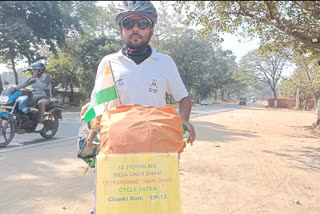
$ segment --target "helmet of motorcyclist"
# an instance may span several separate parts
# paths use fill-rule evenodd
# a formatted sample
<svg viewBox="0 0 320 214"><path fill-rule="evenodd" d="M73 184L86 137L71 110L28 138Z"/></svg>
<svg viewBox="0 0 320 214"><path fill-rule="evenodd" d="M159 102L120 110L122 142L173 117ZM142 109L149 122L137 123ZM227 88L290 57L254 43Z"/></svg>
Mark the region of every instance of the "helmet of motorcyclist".
<svg viewBox="0 0 320 214"><path fill-rule="evenodd" d="M115 18L116 24L120 26L121 26L121 22L127 17L137 15L146 17L151 23L153 27L156 24L158 15L156 9L150 1L122 1L122 5L121 3L117 8L117 12Z"/></svg>
<svg viewBox="0 0 320 214"><path fill-rule="evenodd" d="M32 71L34 70L38 70L39 74L41 74L45 72L46 68L46 67L43 63L39 62L35 62L33 63L32 63L31 67Z"/></svg>

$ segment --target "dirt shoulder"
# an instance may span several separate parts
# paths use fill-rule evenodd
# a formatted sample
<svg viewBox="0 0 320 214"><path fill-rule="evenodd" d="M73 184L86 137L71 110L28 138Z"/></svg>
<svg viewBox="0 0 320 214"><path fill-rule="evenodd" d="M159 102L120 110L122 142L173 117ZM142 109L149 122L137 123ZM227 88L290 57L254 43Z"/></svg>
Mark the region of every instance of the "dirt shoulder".
<svg viewBox="0 0 320 214"><path fill-rule="evenodd" d="M214 213L225 214L279 213L284 214L306 213L311 214L319 214L320 158L319 135L306 127L313 122L314 112L300 112L283 109L267 109L257 106L248 106L240 109L192 118L197 134L197 139L193 146L188 146L181 155L180 164L180 182L182 209L182 214L210 214ZM84 176L80 175L86 167L83 162L75 156L76 149L75 142L48 145L0 154L0 177L1 181L0 190L0 213L13 214L29 214L33 213L50 214L88 214L93 206L93 169Z"/></svg>
<svg viewBox="0 0 320 214"><path fill-rule="evenodd" d="M301 112L284 109L266 109L262 107L252 106L241 109L192 119L197 133L197 141L193 147L188 147L182 155L180 166L181 170L181 182L182 206L184 214L207 213L291 213L319 213L320 159L319 134L306 127L311 125L314 118L314 112Z"/></svg>

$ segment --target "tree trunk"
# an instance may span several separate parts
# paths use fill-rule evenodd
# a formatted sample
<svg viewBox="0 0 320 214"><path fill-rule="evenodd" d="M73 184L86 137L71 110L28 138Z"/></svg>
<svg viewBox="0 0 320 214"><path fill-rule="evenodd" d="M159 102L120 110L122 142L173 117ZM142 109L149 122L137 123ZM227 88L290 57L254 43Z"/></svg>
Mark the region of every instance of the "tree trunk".
<svg viewBox="0 0 320 214"><path fill-rule="evenodd" d="M70 87L71 92L70 95L70 101L73 102L74 100L74 96L73 85L71 82Z"/></svg>
<svg viewBox="0 0 320 214"><path fill-rule="evenodd" d="M2 81L1 76L0 74L0 95L2 93L3 89Z"/></svg>
<svg viewBox="0 0 320 214"><path fill-rule="evenodd" d="M222 90L220 90L221 96L222 101L224 101L224 91Z"/></svg>
<svg viewBox="0 0 320 214"><path fill-rule="evenodd" d="M274 97L274 106L276 109L278 105L277 100L277 96L276 89L274 88L272 88L272 90Z"/></svg>
<svg viewBox="0 0 320 214"><path fill-rule="evenodd" d="M297 87L296 90L296 104L295 108L297 111L300 107L300 87Z"/></svg>
<svg viewBox="0 0 320 214"><path fill-rule="evenodd" d="M320 100L318 97L316 100L317 106L315 112L315 120L312 126L313 128L318 129L320 128Z"/></svg>
<svg viewBox="0 0 320 214"><path fill-rule="evenodd" d="M304 102L303 110L307 110L308 100L309 99L305 99Z"/></svg>
<svg viewBox="0 0 320 214"><path fill-rule="evenodd" d="M10 55L10 60L13 72L14 72L15 82L16 86L17 85L19 84L18 77L15 65L15 60L14 62L15 57L15 53L13 49L10 47L11 57Z"/></svg>

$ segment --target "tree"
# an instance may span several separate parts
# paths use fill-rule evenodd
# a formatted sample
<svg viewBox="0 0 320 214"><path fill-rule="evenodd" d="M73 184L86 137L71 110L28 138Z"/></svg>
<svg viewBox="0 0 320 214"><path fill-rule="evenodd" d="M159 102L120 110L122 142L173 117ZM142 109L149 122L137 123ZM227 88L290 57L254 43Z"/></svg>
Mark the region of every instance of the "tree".
<svg viewBox="0 0 320 214"><path fill-rule="evenodd" d="M181 38L183 35L185 31L186 27L180 24L180 26L178 18L179 16L168 13L168 3L166 2L160 2L160 7L157 12L158 12L158 20L155 28L154 29L154 33L150 41L150 45L158 50L164 50L163 45L168 41L175 38Z"/></svg>
<svg viewBox="0 0 320 214"><path fill-rule="evenodd" d="M277 86L282 75L282 73L286 65L287 61L286 57L280 56L276 53L259 54L258 50L252 50L241 59L240 64L241 67L251 73L254 73L257 79L261 81L269 84L271 90L272 90L275 101L275 108L277 105Z"/></svg>
<svg viewBox="0 0 320 214"><path fill-rule="evenodd" d="M231 51L223 51L221 47L218 46L211 41L200 37L194 30L188 29L184 29L174 37L168 37L171 39L162 39L160 47L161 47L160 51L172 57L176 64L180 73L182 79L185 84L187 89L194 99L199 103L201 99L210 98L213 96L217 97L218 91L224 100L227 89L226 85L232 82L232 73L231 69L236 65L235 61L235 57Z"/></svg>
<svg viewBox="0 0 320 214"><path fill-rule="evenodd" d="M77 34L71 35L66 39L65 48L60 50L57 56L51 56L50 61L47 68L51 75L54 82L66 91L70 90L72 99L74 87L79 87L80 91L85 97L89 97L94 85L97 68L101 59L105 56L119 50L121 46L121 41L113 38L102 35L96 38L92 37L88 34L84 33L80 35Z"/></svg>
<svg viewBox="0 0 320 214"><path fill-rule="evenodd" d="M284 97L295 98L296 100L296 109L301 109L301 105L300 100L302 100L304 105L303 109L306 109L309 99L314 98L312 87L306 74L301 68L297 68L290 78L284 80L280 83L279 90L279 94Z"/></svg>
<svg viewBox="0 0 320 214"><path fill-rule="evenodd" d="M86 96L89 97L93 88L95 80L97 68L102 58L107 55L117 52L121 47L122 43L120 39L117 39L113 37L102 35L96 38L82 38L78 44L80 48L77 57L81 62L81 69L77 70L77 75L79 79L80 87L80 92Z"/></svg>
<svg viewBox="0 0 320 214"><path fill-rule="evenodd" d="M237 33L245 37L249 36L253 37L257 35L262 43L266 47L272 45L274 50L276 46L280 50L284 48L293 47L294 50L302 53L311 52L318 54L320 50L320 5L319 1L180 1L175 4L175 9L180 13L185 12L186 18L182 21L186 24L191 24L202 25L202 33L214 32L218 35L219 32ZM240 27L241 31L237 32Z"/></svg>
<svg viewBox="0 0 320 214"><path fill-rule="evenodd" d="M121 41L115 38L117 28L114 25L114 17L110 14L114 14L115 7L112 2L107 9L98 6L93 2L66 2L63 8L63 12L73 14L74 19L77 19L80 26L79 31L74 30L69 32L65 37L64 45L59 50L59 54L57 55L46 53L49 62L48 66L48 70L52 75L53 81L66 91L71 91L71 102L74 89L76 86L82 95L84 95L84 99L90 96L92 89L93 89L97 68L100 61L104 56L115 52L119 50L121 46Z"/></svg>
<svg viewBox="0 0 320 214"><path fill-rule="evenodd" d="M70 18L70 15L62 12L60 3L56 1L24 1L16 2L10 1L0 2L0 54L2 62L10 62L10 64L15 76L15 83L18 84L18 77L15 64L16 64L15 60L26 58L29 65L34 61L42 57L41 45L45 44L49 46L51 51L56 51L56 45L62 45L64 41L64 34L67 28L71 27L73 23Z"/></svg>
<svg viewBox="0 0 320 214"><path fill-rule="evenodd" d="M71 91L71 97L73 97L73 88L79 85L78 81L76 77L76 72L78 68L77 62L73 60L72 61L72 57L68 55L69 54L63 51L59 51L58 56L57 58L51 61L50 62L47 67L48 72L51 74L53 82L55 86L59 86L65 89L65 93L68 89Z"/></svg>

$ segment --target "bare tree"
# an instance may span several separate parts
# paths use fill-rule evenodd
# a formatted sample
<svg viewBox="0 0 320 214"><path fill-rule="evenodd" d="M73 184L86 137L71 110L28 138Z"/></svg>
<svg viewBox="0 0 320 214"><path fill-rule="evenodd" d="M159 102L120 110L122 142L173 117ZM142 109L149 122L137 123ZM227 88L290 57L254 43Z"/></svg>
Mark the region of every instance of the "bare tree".
<svg viewBox="0 0 320 214"><path fill-rule="evenodd" d="M275 107L277 107L277 86L288 61L286 57L277 53L272 52L261 55L259 54L258 50L253 50L243 57L240 63L241 67L251 73L255 74L257 80L267 83L272 91L275 101Z"/></svg>

